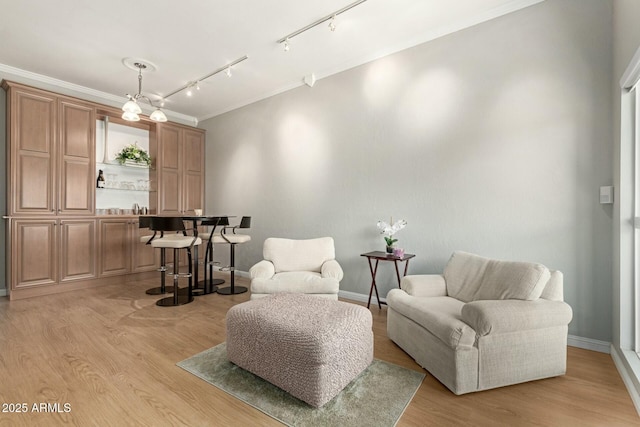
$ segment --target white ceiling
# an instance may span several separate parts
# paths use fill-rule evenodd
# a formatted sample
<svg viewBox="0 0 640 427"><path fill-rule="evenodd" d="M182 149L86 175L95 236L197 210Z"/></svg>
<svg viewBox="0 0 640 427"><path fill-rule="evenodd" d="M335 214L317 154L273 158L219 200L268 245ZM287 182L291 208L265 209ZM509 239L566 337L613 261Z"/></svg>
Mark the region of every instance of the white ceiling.
<svg viewBox="0 0 640 427"><path fill-rule="evenodd" d="M369 0L338 16L336 32L331 32L326 22L292 39L290 52L284 52L277 40L350 4L355 0L302 1L298 0L179 0L130 1L120 0L98 1L76 0L0 0L0 71L27 75L32 78L41 75L80 91L97 92L113 102L137 91L137 73L123 65L122 60L128 57L144 59L156 65L157 71L143 73L143 93L155 100L245 55L250 58L234 67L232 79L221 72L200 84L201 89L190 99L182 92L168 98L165 107L170 120L173 112L203 120L303 84L303 77L312 73L319 79L458 30L528 6L542 0Z"/></svg>

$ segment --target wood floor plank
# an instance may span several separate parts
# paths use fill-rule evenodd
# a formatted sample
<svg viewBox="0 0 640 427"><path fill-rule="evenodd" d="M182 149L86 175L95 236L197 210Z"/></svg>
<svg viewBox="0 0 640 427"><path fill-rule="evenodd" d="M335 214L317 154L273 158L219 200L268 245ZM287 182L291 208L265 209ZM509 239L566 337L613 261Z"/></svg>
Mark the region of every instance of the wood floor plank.
<svg viewBox="0 0 640 427"><path fill-rule="evenodd" d="M168 308L155 306L156 297L145 295L145 289L156 285L156 280L146 280L10 302L5 298L0 299L0 399L2 403L27 403L28 413L0 413L0 426L276 426L280 423L176 366L177 362L225 341L225 314L231 306L249 300L249 293L233 296L211 295L198 297L192 304ZM375 357L428 374L397 426L621 426L640 425L640 419L609 355L569 347L568 352L568 371L566 376L459 396L453 394L416 363L386 336L386 310L372 306ZM33 404L58 404L62 412L32 412ZM71 412L64 412L64 403L70 404ZM239 278L239 284L248 286L246 279Z"/></svg>

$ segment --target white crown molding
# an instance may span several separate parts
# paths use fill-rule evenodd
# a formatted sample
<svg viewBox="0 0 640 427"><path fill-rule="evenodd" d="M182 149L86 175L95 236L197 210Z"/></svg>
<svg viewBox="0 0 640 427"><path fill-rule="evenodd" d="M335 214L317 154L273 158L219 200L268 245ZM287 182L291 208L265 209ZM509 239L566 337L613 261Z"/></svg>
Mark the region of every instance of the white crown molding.
<svg viewBox="0 0 640 427"><path fill-rule="evenodd" d="M499 17L542 2L546 0L514 0L505 4L469 18L459 20L448 25L435 28L425 32L421 36L384 49L365 56L353 58L336 66L315 72L315 81L371 62L390 55L416 46ZM201 122L234 110L305 85L304 81L300 80L273 90L226 107L197 118Z"/></svg>
<svg viewBox="0 0 640 427"><path fill-rule="evenodd" d="M5 73L21 83L33 85L38 83L46 85L69 93L86 95L94 99L109 105L116 106L120 105L127 99L123 96L118 96L61 80L25 70L0 63L0 73ZM198 119L195 117L179 113L169 110L163 109L166 115L181 122L198 124ZM140 106L150 114L154 109L143 104Z"/></svg>

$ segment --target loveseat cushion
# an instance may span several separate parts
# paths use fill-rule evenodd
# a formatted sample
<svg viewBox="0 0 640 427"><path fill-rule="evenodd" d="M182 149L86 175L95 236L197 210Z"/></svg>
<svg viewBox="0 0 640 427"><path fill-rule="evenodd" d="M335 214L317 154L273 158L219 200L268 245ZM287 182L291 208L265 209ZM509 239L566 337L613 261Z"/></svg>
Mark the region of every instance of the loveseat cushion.
<svg viewBox="0 0 640 427"><path fill-rule="evenodd" d="M422 326L448 346L453 349L466 346L470 347L474 345L476 334L472 328L461 320L461 311L464 303L456 299L444 296L438 297L414 297L399 289L392 289L387 296L387 304L394 310Z"/></svg>
<svg viewBox="0 0 640 427"><path fill-rule="evenodd" d="M274 264L276 273L294 271L306 271L321 272L322 265L329 260L335 259L335 251L333 238L328 237L314 239L298 240L278 238L267 238L264 243L263 250L263 255L264 259L270 261Z"/></svg>
<svg viewBox="0 0 640 427"><path fill-rule="evenodd" d="M445 268L444 275L446 282L448 295L464 302L469 302L479 300L502 300L507 299L534 300L539 298L550 277L550 271L542 264L523 262L495 260L464 252L458 251L453 254Z"/></svg>

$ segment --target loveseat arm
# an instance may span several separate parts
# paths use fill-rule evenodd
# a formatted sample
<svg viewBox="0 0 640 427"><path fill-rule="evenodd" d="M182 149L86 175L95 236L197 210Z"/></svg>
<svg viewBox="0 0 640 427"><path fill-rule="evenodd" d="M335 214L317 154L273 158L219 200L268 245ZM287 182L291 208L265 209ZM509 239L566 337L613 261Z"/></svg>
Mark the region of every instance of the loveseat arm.
<svg viewBox="0 0 640 427"><path fill-rule="evenodd" d="M272 278L275 274L275 267L273 263L266 260L262 260L250 268L249 273L251 279L258 278L264 279L268 279Z"/></svg>
<svg viewBox="0 0 640 427"><path fill-rule="evenodd" d="M417 297L428 297L447 296L446 283L443 275L431 274L427 275L409 275L402 278L401 283L401 289L405 291L408 294Z"/></svg>
<svg viewBox="0 0 640 427"><path fill-rule="evenodd" d="M324 262L321 267L321 276L324 278L335 278L338 282L343 279L344 274L342 269L338 262L334 259L335 260L329 260Z"/></svg>
<svg viewBox="0 0 640 427"><path fill-rule="evenodd" d="M473 328L478 336L483 336L491 334L529 330L568 325L572 318L572 310L569 305L561 301L551 301L542 299L532 301L518 300L482 300L469 302L462 307L461 315L463 321Z"/></svg>

